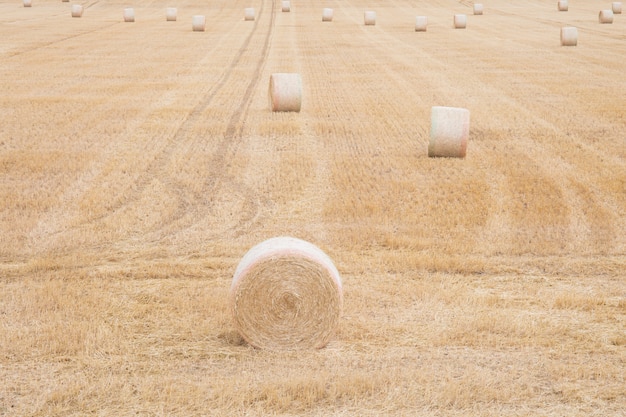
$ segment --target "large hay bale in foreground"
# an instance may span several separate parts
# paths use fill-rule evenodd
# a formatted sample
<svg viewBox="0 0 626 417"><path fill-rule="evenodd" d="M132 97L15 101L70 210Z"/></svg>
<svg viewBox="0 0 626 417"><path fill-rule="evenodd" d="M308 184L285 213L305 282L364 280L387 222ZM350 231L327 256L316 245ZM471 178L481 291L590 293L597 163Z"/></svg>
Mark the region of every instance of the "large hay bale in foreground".
<svg viewBox="0 0 626 417"><path fill-rule="evenodd" d="M431 123L430 140L428 150L428 157L453 157L464 158L466 155L466 151L469 134L469 129L470 113L468 109L451 107L435 106L431 108Z"/></svg>
<svg viewBox="0 0 626 417"><path fill-rule="evenodd" d="M426 32L427 30L427 16L416 16L415 31L418 32Z"/></svg>
<svg viewBox="0 0 626 417"><path fill-rule="evenodd" d="M327 344L332 336L340 318L343 304L342 285L339 274L331 259L318 247L306 241L289 237L277 237L265 241L255 246L246 253L239 263L234 274L230 290L230 306L235 326L243 338L251 345L261 349L281 350L322 348Z"/></svg>
<svg viewBox="0 0 626 417"><path fill-rule="evenodd" d="M194 15L192 18L192 31L196 31L203 32L205 31L206 23L206 19L204 15Z"/></svg>
<svg viewBox="0 0 626 417"><path fill-rule="evenodd" d="M302 80L300 74L296 73L275 73L270 76L269 91L269 95L270 107L273 112L299 112L301 108L302 96Z"/></svg>
<svg viewBox="0 0 626 417"><path fill-rule="evenodd" d="M467 16L464 14L455 14L453 20L453 24L455 29L465 29L467 24Z"/></svg>
<svg viewBox="0 0 626 417"><path fill-rule="evenodd" d="M599 23L606 24L612 24L614 19L614 15L612 10L608 9L604 10L599 11Z"/></svg>
<svg viewBox="0 0 626 417"><path fill-rule="evenodd" d="M564 46L577 46L578 33L576 27L561 27L560 37L561 45Z"/></svg>
<svg viewBox="0 0 626 417"><path fill-rule="evenodd" d="M71 10L71 16L77 18L82 16L83 12L83 6L78 4L73 4Z"/></svg>
<svg viewBox="0 0 626 417"><path fill-rule="evenodd" d="M134 8L125 8L124 11L123 15L124 19L124 22L133 22L135 21L135 17Z"/></svg>
<svg viewBox="0 0 626 417"><path fill-rule="evenodd" d="M177 19L177 8L171 7L170 7L166 9L166 21L176 21Z"/></svg>
<svg viewBox="0 0 626 417"><path fill-rule="evenodd" d="M364 24L367 25L375 25L376 23L376 12L374 11L365 11L364 14Z"/></svg>
<svg viewBox="0 0 626 417"><path fill-rule="evenodd" d="M333 19L333 9L331 8L324 8L323 10L322 17L322 21L325 22L331 22Z"/></svg>

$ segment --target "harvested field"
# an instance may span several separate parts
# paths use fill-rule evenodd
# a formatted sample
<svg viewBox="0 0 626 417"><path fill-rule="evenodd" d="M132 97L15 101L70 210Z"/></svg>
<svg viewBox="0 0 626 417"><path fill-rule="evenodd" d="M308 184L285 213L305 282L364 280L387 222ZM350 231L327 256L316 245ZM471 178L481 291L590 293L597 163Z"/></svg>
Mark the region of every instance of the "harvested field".
<svg viewBox="0 0 626 417"><path fill-rule="evenodd" d="M559 12L555 2L498 0L485 1L483 16L474 16L470 0L362 0L292 1L290 13L281 13L281 0L90 1L80 19L71 18L71 4L56 0L35 0L29 8L17 0L0 4L0 416L263 415L334 416L626 416L626 15L615 14L613 24L599 24L598 11L610 7L606 0L571 1L567 12ZM227 303L235 267L249 248L274 236L293 236L315 244L333 259L343 281L343 313L336 334L324 349L274 353L249 347L235 330ZM428 158L431 106L461 107L472 112L466 158ZM268 105L268 84L271 73L301 73L303 90L301 112L272 112ZM578 27L578 46L562 47L559 38L561 26ZM199 35L188 28L193 15L206 15L206 31ZM453 29L453 14L467 14L466 30ZM428 32L415 32L415 16L428 17ZM365 10L376 11L376 26L362 24ZM124 24L123 10L132 6L137 20ZM321 22L322 8L333 8L333 22ZM164 19L166 8L177 7L177 21ZM244 21L244 8L255 7L255 21Z"/></svg>

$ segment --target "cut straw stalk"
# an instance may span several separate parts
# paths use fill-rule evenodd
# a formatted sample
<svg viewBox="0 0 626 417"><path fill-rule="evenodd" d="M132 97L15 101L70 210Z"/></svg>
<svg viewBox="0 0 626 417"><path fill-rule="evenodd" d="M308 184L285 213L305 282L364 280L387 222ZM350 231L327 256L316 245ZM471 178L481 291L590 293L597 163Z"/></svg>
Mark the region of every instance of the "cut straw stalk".
<svg viewBox="0 0 626 417"><path fill-rule="evenodd" d="M290 1L288 0L283 0L281 4L281 8L282 12L290 12Z"/></svg>
<svg viewBox="0 0 626 417"><path fill-rule="evenodd" d="M177 8L171 7L170 7L166 9L166 21L176 21L177 19Z"/></svg>
<svg viewBox="0 0 626 417"><path fill-rule="evenodd" d="M364 14L364 24L367 25L375 25L376 23L376 12L374 11L365 11Z"/></svg>
<svg viewBox="0 0 626 417"><path fill-rule="evenodd" d="M270 107L273 112L299 112L301 108L302 96L302 80L300 74L294 73L275 73L270 76L269 91L269 95Z"/></svg>
<svg viewBox="0 0 626 417"><path fill-rule="evenodd" d="M454 28L459 29L465 29L467 24L467 16L464 14L455 14L453 20Z"/></svg>
<svg viewBox="0 0 626 417"><path fill-rule="evenodd" d="M244 19L247 21L254 21L255 19L255 9L253 8L245 8L244 13Z"/></svg>
<svg viewBox="0 0 626 417"><path fill-rule="evenodd" d="M451 107L435 106L431 108L431 123L430 140L428 150L428 157L453 157L464 158L466 155L467 144L469 136L469 131L470 113L468 109Z"/></svg>
<svg viewBox="0 0 626 417"><path fill-rule="evenodd" d="M568 1L566 0L559 0L557 3L557 7L558 11L568 11Z"/></svg>
<svg viewBox="0 0 626 417"><path fill-rule="evenodd" d="M599 18L599 23L606 24L612 24L614 19L614 14L612 10L606 9L601 11L600 10L598 20Z"/></svg>
<svg viewBox="0 0 626 417"><path fill-rule="evenodd" d="M427 30L427 17L425 16L416 16L415 31L418 32L426 32Z"/></svg>
<svg viewBox="0 0 626 417"><path fill-rule="evenodd" d="M622 3L620 2L613 2L612 5L612 10L614 14L621 14L622 12Z"/></svg>
<svg viewBox="0 0 626 417"><path fill-rule="evenodd" d="M561 27L560 37L561 45L564 46L577 46L578 33L576 27Z"/></svg>
<svg viewBox="0 0 626 417"><path fill-rule="evenodd" d="M192 29L193 31L204 32L205 30L206 24L206 20L204 15L194 15L192 18Z"/></svg>
<svg viewBox="0 0 626 417"><path fill-rule="evenodd" d="M125 8L124 11L123 15L124 19L124 22L134 22L135 20L135 16L134 9L132 8Z"/></svg>
<svg viewBox="0 0 626 417"><path fill-rule="evenodd" d="M333 19L333 9L331 8L324 8L322 14L322 21L325 22L331 22Z"/></svg>
<svg viewBox="0 0 626 417"><path fill-rule="evenodd" d="M330 341L341 315L343 304L342 283L338 272L331 259L318 247L308 242L290 237L277 237L265 241L251 248L240 261L233 276L229 294L230 306L235 326L243 338L252 346L263 349L280 350L322 348Z"/></svg>
<svg viewBox="0 0 626 417"><path fill-rule="evenodd" d="M477 3L473 5L473 14L476 15L482 15L484 9L483 4L479 3Z"/></svg>
<svg viewBox="0 0 626 417"><path fill-rule="evenodd" d="M78 4L73 4L71 10L71 16L77 18L81 17L83 13L83 6Z"/></svg>

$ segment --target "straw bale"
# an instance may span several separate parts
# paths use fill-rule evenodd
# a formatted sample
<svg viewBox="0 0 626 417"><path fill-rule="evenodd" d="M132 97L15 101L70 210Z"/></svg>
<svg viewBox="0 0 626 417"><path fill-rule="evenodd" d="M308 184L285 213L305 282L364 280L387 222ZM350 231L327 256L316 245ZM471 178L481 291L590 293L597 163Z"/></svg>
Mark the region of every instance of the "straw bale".
<svg viewBox="0 0 626 417"><path fill-rule="evenodd" d="M430 140L428 150L428 157L453 157L464 158L466 154L467 143L469 135L469 129L470 113L468 109L451 107L435 106L431 108L431 123Z"/></svg>
<svg viewBox="0 0 626 417"><path fill-rule="evenodd" d="M322 21L325 22L331 22L333 19L333 9L331 8L324 8L323 10L322 17Z"/></svg>
<svg viewBox="0 0 626 417"><path fill-rule="evenodd" d="M566 0L559 0L557 3L557 7L558 11L568 11L568 1Z"/></svg>
<svg viewBox="0 0 626 417"><path fill-rule="evenodd" d="M177 19L177 8L171 7L170 7L166 9L166 21L176 21Z"/></svg>
<svg viewBox="0 0 626 417"><path fill-rule="evenodd" d="M560 34L561 46L577 46L578 33L576 27L562 27Z"/></svg>
<svg viewBox="0 0 626 417"><path fill-rule="evenodd" d="M270 76L269 91L270 109L275 112L299 112L301 108L302 96L302 82L301 75L297 73L275 73Z"/></svg>
<svg viewBox="0 0 626 417"><path fill-rule="evenodd" d="M427 17L425 16L416 16L416 20L415 29L416 32L423 32L427 31Z"/></svg>
<svg viewBox="0 0 626 417"><path fill-rule="evenodd" d="M453 21L454 25L454 28L459 29L465 29L467 24L467 16L464 14L455 14L454 17Z"/></svg>
<svg viewBox="0 0 626 417"><path fill-rule="evenodd" d="M288 0L283 0L281 6L282 12L290 12L290 1Z"/></svg>
<svg viewBox="0 0 626 417"><path fill-rule="evenodd" d="M614 15L612 10L608 9L604 9L606 10L602 10L599 12L599 16L598 18L600 23L605 24L612 24L614 19Z"/></svg>
<svg viewBox="0 0 626 417"><path fill-rule="evenodd" d="M73 4L71 10L71 16L74 17L81 17L83 13L83 6L78 4Z"/></svg>
<svg viewBox="0 0 626 417"><path fill-rule="evenodd" d="M32 7L32 0L23 0L23 7Z"/></svg>
<svg viewBox="0 0 626 417"><path fill-rule="evenodd" d="M134 9L132 8L125 8L124 11L124 21L127 22L134 22L135 20L135 16Z"/></svg>
<svg viewBox="0 0 626 417"><path fill-rule="evenodd" d="M195 31L204 32L205 30L206 24L206 20L204 15L194 15L192 18L192 30Z"/></svg>
<svg viewBox="0 0 626 417"><path fill-rule="evenodd" d="M285 350L322 348L330 341L341 316L343 304L342 283L338 272L331 259L318 247L306 241L290 237L276 237L257 244L246 253L239 263L234 274L229 293L229 302L235 328L250 345L259 348L273 350Z"/></svg>
<svg viewBox="0 0 626 417"><path fill-rule="evenodd" d="M374 11L365 11L364 14L364 24L367 25L375 25L376 23L376 12Z"/></svg>
<svg viewBox="0 0 626 417"><path fill-rule="evenodd" d="M612 10L614 14L621 14L622 12L622 3L620 2L613 2L612 5Z"/></svg>
<svg viewBox="0 0 626 417"><path fill-rule="evenodd" d="M477 3L473 5L473 14L476 15L482 15L484 10L483 4L481 3Z"/></svg>
<svg viewBox="0 0 626 417"><path fill-rule="evenodd" d="M244 13L244 19L247 21L254 21L255 19L255 9L251 7L249 8L245 8Z"/></svg>

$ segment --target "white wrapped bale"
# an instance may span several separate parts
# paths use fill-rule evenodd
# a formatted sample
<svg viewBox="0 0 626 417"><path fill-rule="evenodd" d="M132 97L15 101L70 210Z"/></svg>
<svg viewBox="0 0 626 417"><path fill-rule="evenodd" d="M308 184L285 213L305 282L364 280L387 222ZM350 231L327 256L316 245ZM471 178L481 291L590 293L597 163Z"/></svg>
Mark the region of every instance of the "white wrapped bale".
<svg viewBox="0 0 626 417"><path fill-rule="evenodd" d="M245 8L244 13L244 19L247 21L254 21L255 19L255 9L253 8Z"/></svg>
<svg viewBox="0 0 626 417"><path fill-rule="evenodd" d="M269 95L270 107L273 112L299 112L301 108L302 96L302 80L300 74L294 73L275 73L270 76L269 91Z"/></svg>
<svg viewBox="0 0 626 417"><path fill-rule="evenodd" d="M288 0L283 0L281 6L282 12L290 12L290 1Z"/></svg>
<svg viewBox="0 0 626 417"><path fill-rule="evenodd" d="M32 0L23 0L23 7L32 7Z"/></svg>
<svg viewBox="0 0 626 417"><path fill-rule="evenodd" d="M331 8L324 8L323 10L322 17L322 21L325 22L331 22L333 19L333 9Z"/></svg>
<svg viewBox="0 0 626 417"><path fill-rule="evenodd" d="M456 29L465 29L467 24L467 16L464 14L455 14L453 21L455 30Z"/></svg>
<svg viewBox="0 0 626 417"><path fill-rule="evenodd" d="M577 46L578 33L576 27L562 27L560 34L561 46Z"/></svg>
<svg viewBox="0 0 626 417"><path fill-rule="evenodd" d="M451 157L464 158L466 155L467 144L469 136L469 131L470 113L468 109L451 107L435 106L431 108L431 123L430 140L428 150L428 157Z"/></svg>
<svg viewBox="0 0 626 417"><path fill-rule="evenodd" d="M306 241L290 237L276 237L257 244L247 252L238 264L232 280L229 295L229 303L235 327L244 339L252 346L263 349L276 350L290 350L322 348L329 342L341 317L343 306L342 282L338 271L329 257L318 247Z"/></svg>
<svg viewBox="0 0 626 417"><path fill-rule="evenodd" d="M135 20L135 16L134 9L132 8L125 8L124 11L123 15L124 19L124 22L134 22Z"/></svg>
<svg viewBox="0 0 626 417"><path fill-rule="evenodd" d="M376 23L376 12L372 11L365 11L364 14L364 24L367 25L375 25Z"/></svg>
<svg viewBox="0 0 626 417"><path fill-rule="evenodd" d="M599 23L606 24L612 24L614 19L614 15L612 10L606 9L605 10L601 10L599 13Z"/></svg>
<svg viewBox="0 0 626 417"><path fill-rule="evenodd" d="M622 12L622 3L620 2L613 2L612 5L612 10L614 14L621 14Z"/></svg>
<svg viewBox="0 0 626 417"><path fill-rule="evenodd" d="M427 30L427 17L425 16L416 16L415 31L418 32L426 32Z"/></svg>
<svg viewBox="0 0 626 417"><path fill-rule="evenodd" d="M170 7L166 9L166 21L176 21L177 19L177 8L171 7Z"/></svg>
<svg viewBox="0 0 626 417"><path fill-rule="evenodd" d="M473 5L473 14L476 15L482 15L484 9L483 4L479 3L477 3Z"/></svg>
<svg viewBox="0 0 626 417"><path fill-rule="evenodd" d="M204 32L205 30L206 24L206 20L204 15L194 15L192 18L192 30L195 32Z"/></svg>
<svg viewBox="0 0 626 417"><path fill-rule="evenodd" d="M81 17L83 13L83 6L78 4L73 4L71 10L71 16L77 18Z"/></svg>
<svg viewBox="0 0 626 417"><path fill-rule="evenodd" d="M557 7L558 11L568 11L568 1L566 0L559 0L557 3Z"/></svg>

